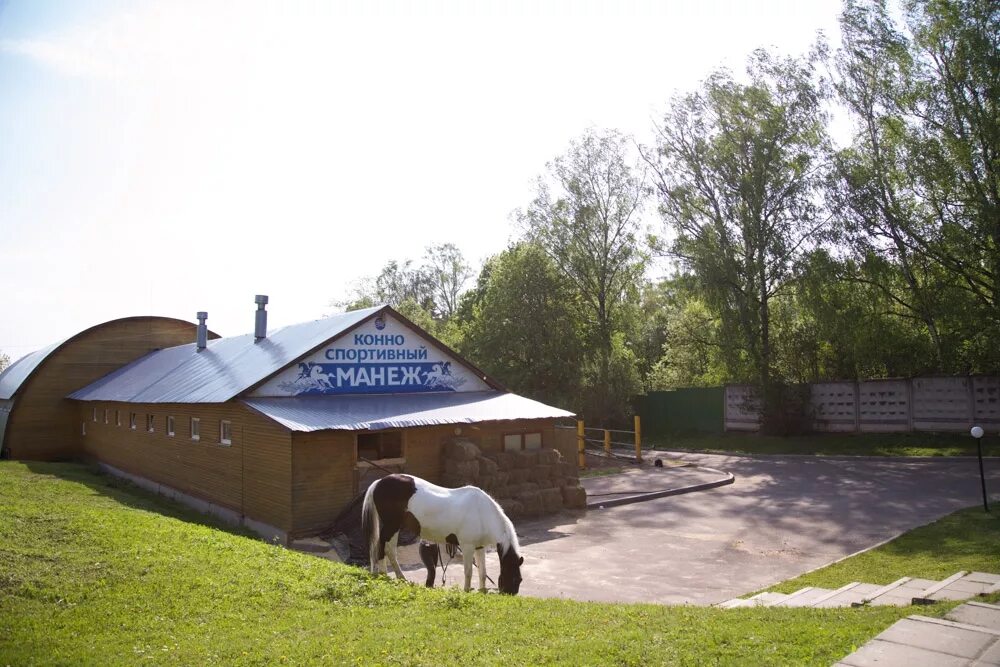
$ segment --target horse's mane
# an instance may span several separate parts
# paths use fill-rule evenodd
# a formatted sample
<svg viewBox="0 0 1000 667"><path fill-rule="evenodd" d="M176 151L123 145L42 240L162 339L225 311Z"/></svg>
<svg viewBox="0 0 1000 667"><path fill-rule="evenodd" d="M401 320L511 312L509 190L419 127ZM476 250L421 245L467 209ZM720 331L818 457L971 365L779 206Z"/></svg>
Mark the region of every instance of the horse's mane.
<svg viewBox="0 0 1000 667"><path fill-rule="evenodd" d="M502 523L502 532L503 536L499 543L505 551L513 548L515 553L520 553L520 547L517 535L513 524L500 505L490 494L484 491L483 494L495 507L497 511L497 519Z"/></svg>

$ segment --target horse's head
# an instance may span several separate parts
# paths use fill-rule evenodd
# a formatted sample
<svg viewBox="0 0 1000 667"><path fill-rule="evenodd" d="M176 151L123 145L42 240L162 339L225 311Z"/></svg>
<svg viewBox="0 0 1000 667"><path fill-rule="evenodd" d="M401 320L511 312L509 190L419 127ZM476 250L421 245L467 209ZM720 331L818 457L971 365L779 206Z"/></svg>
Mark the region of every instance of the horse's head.
<svg viewBox="0 0 1000 667"><path fill-rule="evenodd" d="M522 580L520 568L523 563L523 558L518 555L514 548L505 549L498 543L497 548L500 560L500 573L498 583L499 592L503 594L517 595Z"/></svg>

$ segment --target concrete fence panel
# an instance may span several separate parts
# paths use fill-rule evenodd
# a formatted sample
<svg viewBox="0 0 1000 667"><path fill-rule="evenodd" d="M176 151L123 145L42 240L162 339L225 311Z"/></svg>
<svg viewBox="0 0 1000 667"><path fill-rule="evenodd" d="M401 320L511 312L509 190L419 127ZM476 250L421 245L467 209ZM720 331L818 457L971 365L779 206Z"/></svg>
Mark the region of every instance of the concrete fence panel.
<svg viewBox="0 0 1000 667"><path fill-rule="evenodd" d="M727 385L725 393L725 431L755 431L760 429L760 407L752 385Z"/></svg>
<svg viewBox="0 0 1000 667"><path fill-rule="evenodd" d="M859 430L863 432L900 432L910 430L910 402L908 381L904 379L896 380L871 380L858 383L858 414Z"/></svg>
<svg viewBox="0 0 1000 667"><path fill-rule="evenodd" d="M972 393L974 421L989 431L995 431L1000 430L1000 377L993 377L977 376L972 378Z"/></svg>
<svg viewBox="0 0 1000 667"><path fill-rule="evenodd" d="M956 377L920 377L909 379L883 379L854 382L834 382L814 383L810 385L810 409L812 413L814 430L824 432L904 432L909 431L966 432L974 425L979 424L989 433L1000 433L1000 376L960 376ZM759 406L752 385L726 385L725 396L725 430L730 431L755 431L760 429Z"/></svg>
<svg viewBox="0 0 1000 667"><path fill-rule="evenodd" d="M924 377L911 380L912 396L912 422L914 431L965 431L973 421L973 404L971 400L971 377Z"/></svg>
<svg viewBox="0 0 1000 667"><path fill-rule="evenodd" d="M817 431L834 432L852 432L858 429L857 416L857 405L858 393L856 384L852 382L813 383L810 388L810 399L814 420L814 427Z"/></svg>

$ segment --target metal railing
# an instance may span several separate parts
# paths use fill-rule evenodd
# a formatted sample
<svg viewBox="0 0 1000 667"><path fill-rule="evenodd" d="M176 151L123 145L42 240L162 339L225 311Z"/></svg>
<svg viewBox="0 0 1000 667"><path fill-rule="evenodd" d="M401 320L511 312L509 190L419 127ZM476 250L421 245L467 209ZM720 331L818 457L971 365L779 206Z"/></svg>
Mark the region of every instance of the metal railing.
<svg viewBox="0 0 1000 667"><path fill-rule="evenodd" d="M641 423L640 416L636 415L634 419L634 430L604 429L592 427L585 427L584 421L578 420L575 427L576 433L578 454L578 464L581 469L586 469L586 443L602 444L604 455L612 457L612 445L634 446L635 456L635 461L641 463L642 459ZM632 440L627 442L612 440L611 433L624 434L629 434L633 436ZM588 432L595 432L603 434L601 438L586 437ZM557 425L556 428L565 429L573 429L574 427Z"/></svg>

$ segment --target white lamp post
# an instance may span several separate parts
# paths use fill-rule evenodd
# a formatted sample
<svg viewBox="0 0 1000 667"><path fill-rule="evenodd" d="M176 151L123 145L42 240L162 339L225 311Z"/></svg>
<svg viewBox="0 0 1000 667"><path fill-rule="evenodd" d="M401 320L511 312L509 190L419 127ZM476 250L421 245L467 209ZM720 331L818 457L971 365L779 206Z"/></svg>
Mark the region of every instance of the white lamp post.
<svg viewBox="0 0 1000 667"><path fill-rule="evenodd" d="M989 508L988 504L982 455L981 441L984 434L984 430L980 426L976 425L971 428L970 433L977 441L978 458L984 507L985 512L989 512Z"/></svg>

